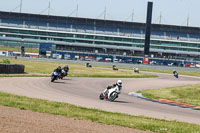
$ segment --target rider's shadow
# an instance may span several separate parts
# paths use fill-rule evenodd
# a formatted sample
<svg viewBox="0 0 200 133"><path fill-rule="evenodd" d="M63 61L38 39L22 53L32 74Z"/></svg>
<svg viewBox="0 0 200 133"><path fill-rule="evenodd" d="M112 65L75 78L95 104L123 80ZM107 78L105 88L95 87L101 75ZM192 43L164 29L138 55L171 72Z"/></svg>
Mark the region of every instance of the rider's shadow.
<svg viewBox="0 0 200 133"><path fill-rule="evenodd" d="M53 83L66 84L66 82L60 81L54 81Z"/></svg>
<svg viewBox="0 0 200 133"><path fill-rule="evenodd" d="M64 80L73 80L71 79L65 78L67 79L61 79Z"/></svg>
<svg viewBox="0 0 200 133"><path fill-rule="evenodd" d="M116 100L112 102L124 103L132 103L130 102L118 100Z"/></svg>

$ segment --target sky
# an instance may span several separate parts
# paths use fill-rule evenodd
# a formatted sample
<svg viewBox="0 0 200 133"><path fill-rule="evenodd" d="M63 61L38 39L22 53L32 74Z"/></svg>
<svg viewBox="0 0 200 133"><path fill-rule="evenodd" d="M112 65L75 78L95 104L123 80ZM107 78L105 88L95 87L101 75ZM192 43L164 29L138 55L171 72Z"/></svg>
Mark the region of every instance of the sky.
<svg viewBox="0 0 200 133"><path fill-rule="evenodd" d="M200 27L200 15L199 17L200 9L200 0L22 0L22 12L26 13L43 14L48 14L48 7L50 2L50 9L49 11L50 15L67 16L71 16L76 17L76 9L78 4L78 14L77 12L78 17L89 18L93 18L104 19L103 13L106 8L106 20L132 21L132 15L133 13L133 22L139 22L146 23L147 2L149 1L153 2L153 8L152 23L157 24L161 23L162 24L176 25L185 26ZM8 11L19 12L20 10L19 6L21 0L1 0L0 9L2 11Z"/></svg>

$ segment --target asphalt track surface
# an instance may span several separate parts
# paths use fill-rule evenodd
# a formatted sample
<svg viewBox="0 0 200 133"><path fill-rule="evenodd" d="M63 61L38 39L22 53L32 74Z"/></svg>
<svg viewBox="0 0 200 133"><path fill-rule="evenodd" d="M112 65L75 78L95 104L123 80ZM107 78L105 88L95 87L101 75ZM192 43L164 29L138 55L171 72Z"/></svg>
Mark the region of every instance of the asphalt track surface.
<svg viewBox="0 0 200 133"><path fill-rule="evenodd" d="M162 104L134 97L128 95L129 92L136 92L137 90L148 89L163 88L175 86L180 86L184 85L200 83L200 78L193 77L187 76L181 76L177 79L169 74L163 74L153 73L159 76L158 78L142 78L134 79L122 78L123 86L122 94L118 96L120 97L114 102L110 102L105 100L99 100L99 95L104 89L108 85L115 83L119 79L109 78L76 78L68 77L62 80L58 80L53 83L50 82L50 78L39 77L35 78L31 77L27 77L21 78L22 77L10 78L0 78L0 91L29 97L34 98L44 99L52 101L64 102L86 107L99 109L107 111L125 113L133 115L139 115L170 120L174 120L192 123L200 124L200 110L195 110L188 108L184 108L176 106L172 106L167 104Z"/></svg>

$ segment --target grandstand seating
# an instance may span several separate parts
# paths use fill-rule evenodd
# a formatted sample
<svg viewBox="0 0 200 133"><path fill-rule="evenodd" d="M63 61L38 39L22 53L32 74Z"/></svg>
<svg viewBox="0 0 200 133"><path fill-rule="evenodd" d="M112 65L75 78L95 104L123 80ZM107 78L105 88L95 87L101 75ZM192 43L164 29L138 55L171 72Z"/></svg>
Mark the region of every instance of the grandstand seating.
<svg viewBox="0 0 200 133"><path fill-rule="evenodd" d="M27 20L23 21L19 19L5 18L1 20L1 25L4 26L16 27L23 28L21 27L28 28L38 29L47 30L52 30L65 31L72 32L91 33L100 34L113 35L117 35L131 37L140 37L144 38L145 32L144 30L138 29L118 28L110 27L96 26L94 27L90 25L78 24L73 24L59 23L39 21ZM187 34L175 32L164 32L156 30L152 30L151 35L152 38L158 39L177 40L186 41L190 41L199 42L200 40L200 36L197 34Z"/></svg>

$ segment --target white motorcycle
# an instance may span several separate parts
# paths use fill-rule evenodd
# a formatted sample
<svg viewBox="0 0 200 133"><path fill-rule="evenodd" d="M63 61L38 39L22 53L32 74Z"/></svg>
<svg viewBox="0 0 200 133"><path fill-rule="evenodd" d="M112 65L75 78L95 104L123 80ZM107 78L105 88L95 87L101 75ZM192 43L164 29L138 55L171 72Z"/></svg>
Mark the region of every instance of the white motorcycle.
<svg viewBox="0 0 200 133"><path fill-rule="evenodd" d="M103 90L105 91L101 93L99 97L100 100L104 100L105 99L110 101L114 101L117 97L118 99L118 96L121 92L121 90L117 85L113 88Z"/></svg>
<svg viewBox="0 0 200 133"><path fill-rule="evenodd" d="M139 69L138 68L134 68L133 70L135 73L139 73Z"/></svg>

